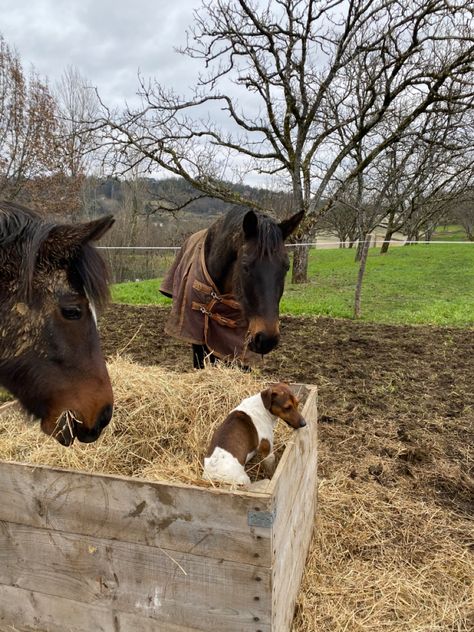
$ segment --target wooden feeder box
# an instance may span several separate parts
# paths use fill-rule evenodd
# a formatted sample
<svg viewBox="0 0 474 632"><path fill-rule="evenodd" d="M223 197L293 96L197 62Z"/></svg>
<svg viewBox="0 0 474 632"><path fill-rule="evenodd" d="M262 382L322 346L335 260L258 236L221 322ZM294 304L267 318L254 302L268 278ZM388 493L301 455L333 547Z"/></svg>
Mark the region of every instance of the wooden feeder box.
<svg viewBox="0 0 474 632"><path fill-rule="evenodd" d="M315 386L294 386L305 401L303 413L309 425L292 434L266 492L238 491L145 481L141 479L90 473L10 462L0 462L0 630L51 632L289 632L295 603L314 526L317 461L317 395Z"/></svg>

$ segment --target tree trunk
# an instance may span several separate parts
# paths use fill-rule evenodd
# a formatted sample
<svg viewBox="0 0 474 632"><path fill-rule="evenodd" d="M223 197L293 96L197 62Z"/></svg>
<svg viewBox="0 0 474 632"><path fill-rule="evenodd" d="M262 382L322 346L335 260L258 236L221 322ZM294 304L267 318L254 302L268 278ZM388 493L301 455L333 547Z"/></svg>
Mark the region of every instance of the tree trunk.
<svg viewBox="0 0 474 632"><path fill-rule="evenodd" d="M294 249L293 262L292 277L291 282L295 284L302 284L308 282L308 278L307 274L308 270L309 250L309 246L298 246Z"/></svg>
<svg viewBox="0 0 474 632"><path fill-rule="evenodd" d="M430 228L426 230L424 237L425 241L431 242L433 233L434 233L434 228Z"/></svg>
<svg viewBox="0 0 474 632"><path fill-rule="evenodd" d="M410 246L408 245L413 245L414 242L419 241L419 234L417 230L412 230L407 234L407 239L405 245Z"/></svg>
<svg viewBox="0 0 474 632"><path fill-rule="evenodd" d="M360 262L362 257L362 253L364 248L367 237L363 240L359 239L354 260L356 262ZM369 244L370 242L370 235L369 237Z"/></svg>
<svg viewBox="0 0 474 632"><path fill-rule="evenodd" d="M395 230L394 222L395 218L395 212L393 209L389 214L388 219L387 228L386 232L380 253L380 254L384 254L388 251L390 244L391 239L393 235L396 231Z"/></svg>
<svg viewBox="0 0 474 632"><path fill-rule="evenodd" d="M380 254L384 254L388 251L390 244L391 239L394 233L395 232L388 229L387 229L382 246L380 252Z"/></svg>
<svg viewBox="0 0 474 632"><path fill-rule="evenodd" d="M361 250L360 263L358 274L357 283L355 292L354 313L354 318L359 318L361 311L361 298L362 284L365 271L371 237L370 234L367 234L362 244Z"/></svg>

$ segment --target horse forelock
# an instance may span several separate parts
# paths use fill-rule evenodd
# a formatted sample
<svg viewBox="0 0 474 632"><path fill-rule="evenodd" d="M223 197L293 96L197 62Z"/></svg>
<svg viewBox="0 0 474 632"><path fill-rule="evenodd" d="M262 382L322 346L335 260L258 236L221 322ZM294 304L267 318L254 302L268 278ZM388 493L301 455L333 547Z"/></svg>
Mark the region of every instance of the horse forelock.
<svg viewBox="0 0 474 632"><path fill-rule="evenodd" d="M1 263L4 269L12 268L18 280L16 294L18 299L28 302L31 294L31 290L38 253L41 245L47 237L51 228L51 224L46 223L40 216L29 210L10 202L0 202L0 255L3 260Z"/></svg>
<svg viewBox="0 0 474 632"><path fill-rule="evenodd" d="M255 242L254 256L258 259L272 259L277 256L281 255L283 246L283 235L277 223L270 217L263 215L258 215L258 233Z"/></svg>
<svg viewBox="0 0 474 632"><path fill-rule="evenodd" d="M85 243L74 258L70 263L70 273L77 277L94 313L96 309L102 309L107 303L110 297L108 281L108 274L106 266L101 256L95 248L91 244Z"/></svg>

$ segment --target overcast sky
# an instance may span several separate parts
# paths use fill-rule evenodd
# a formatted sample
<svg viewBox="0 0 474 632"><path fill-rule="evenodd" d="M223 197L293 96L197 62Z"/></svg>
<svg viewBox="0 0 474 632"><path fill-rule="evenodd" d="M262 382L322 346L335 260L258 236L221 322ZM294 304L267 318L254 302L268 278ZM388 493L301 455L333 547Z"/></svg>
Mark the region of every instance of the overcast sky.
<svg viewBox="0 0 474 632"><path fill-rule="evenodd" d="M0 0L0 31L9 46L17 51L26 70L33 65L38 73L54 87L67 67L74 66L91 86L97 87L103 103L111 108L134 104L138 88L138 72L145 78L156 78L159 83L183 94L194 84L198 71L203 69L200 63L178 53L175 48L186 44L186 29L193 23L193 11L201 6L201 0L86 0ZM228 115L217 104L211 112L213 121L225 127L230 124ZM252 112L256 106L252 95L239 91L239 100L241 105L245 102L246 113ZM246 182L270 187L273 183L266 177L247 173ZM232 94L234 86L227 84L228 93Z"/></svg>
<svg viewBox="0 0 474 632"><path fill-rule="evenodd" d="M185 29L192 22L193 10L200 5L199 0L95 0L0 0L0 31L9 45L18 51L25 69L32 63L42 76L47 76L52 84L58 80L66 67L72 65L98 89L104 101L110 105L119 105L125 100L132 100L137 90L137 75L138 69L145 77L154 76L162 83L175 86L180 91L193 83L196 68L191 61L175 52L174 47L185 43Z"/></svg>

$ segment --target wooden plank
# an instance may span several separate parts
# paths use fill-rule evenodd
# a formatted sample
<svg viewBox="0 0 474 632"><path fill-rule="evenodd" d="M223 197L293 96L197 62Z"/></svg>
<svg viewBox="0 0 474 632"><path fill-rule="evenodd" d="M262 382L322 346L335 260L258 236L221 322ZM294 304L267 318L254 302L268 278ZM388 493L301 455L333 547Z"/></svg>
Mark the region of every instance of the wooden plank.
<svg viewBox="0 0 474 632"><path fill-rule="evenodd" d="M10 586L0 586L0 632L7 632L17 631L22 632L86 632L107 632L118 631L114 624L114 617L113 612L69 600L36 593Z"/></svg>
<svg viewBox="0 0 474 632"><path fill-rule="evenodd" d="M0 632L189 632L200 628L181 627L172 623L164 623L127 613L121 613L112 609L106 609L71 600L25 590L16 587L0 586Z"/></svg>
<svg viewBox="0 0 474 632"><path fill-rule="evenodd" d="M200 622L196 621L196 628L168 627L169 623L163 628L161 621L157 626L157 622L153 620L135 616L128 613L118 613L119 631L122 632L191 632L195 631L204 632L279 632L276 630L272 630L270 623L264 623L261 621L256 621L247 624L243 623L239 623L230 627L225 623L223 627L213 628L208 628L200 627Z"/></svg>
<svg viewBox="0 0 474 632"><path fill-rule="evenodd" d="M271 563L270 530L248 527L248 511L253 510L256 500L264 512L270 507L270 495L264 494L231 492L224 490L149 482L125 477L91 474L41 466L0 462L0 520L42 528L140 543L172 550L245 563L257 563L269 567Z"/></svg>
<svg viewBox="0 0 474 632"><path fill-rule="evenodd" d="M85 608L90 605L141 616L165 623L170 621L178 626L208 630L255 630L256 617L262 624L271 624L271 569L184 553L171 552L154 547L73 534L8 523L0 523L0 584L83 603ZM87 627L84 632L95 628Z"/></svg>
<svg viewBox="0 0 474 632"><path fill-rule="evenodd" d="M272 621L272 629L282 632L290 630L294 607L314 526L316 503L317 459L317 391L313 388L304 407L303 413L308 422L307 433L300 431L295 435L292 444L288 446L280 471L274 483L274 501L275 519L272 531L273 540Z"/></svg>

